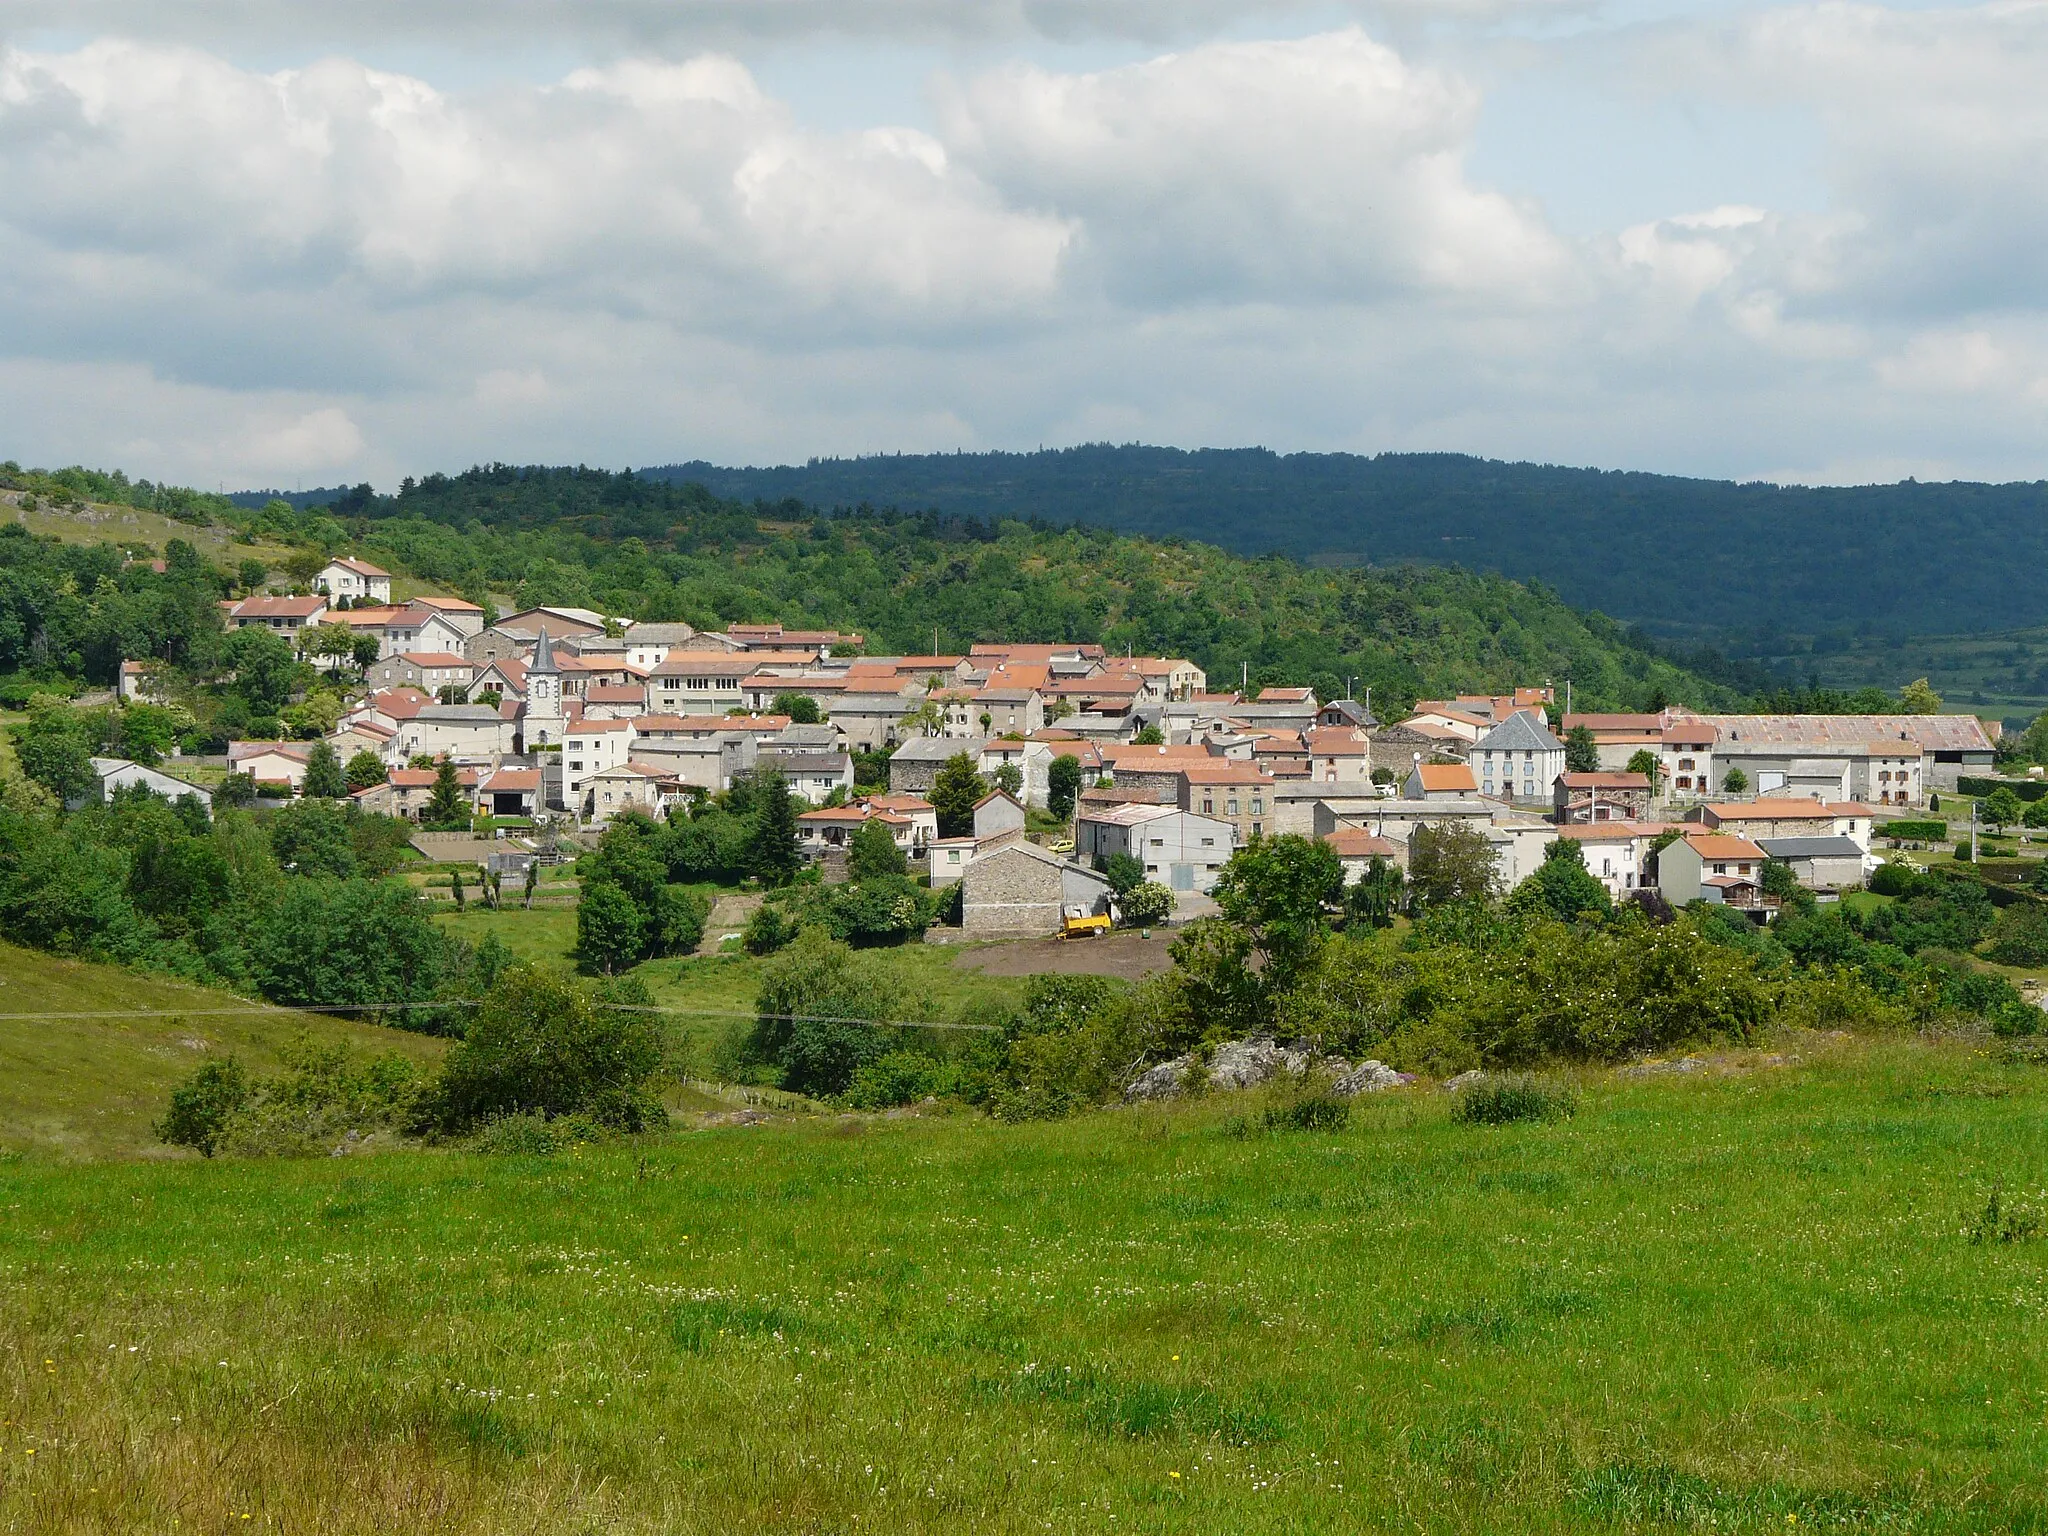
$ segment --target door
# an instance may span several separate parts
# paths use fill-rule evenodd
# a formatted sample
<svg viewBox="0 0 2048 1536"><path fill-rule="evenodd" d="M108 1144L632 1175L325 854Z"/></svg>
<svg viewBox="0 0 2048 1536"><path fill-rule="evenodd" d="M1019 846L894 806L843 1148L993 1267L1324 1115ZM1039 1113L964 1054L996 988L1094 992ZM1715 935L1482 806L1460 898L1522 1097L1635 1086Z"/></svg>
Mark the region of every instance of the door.
<svg viewBox="0 0 2048 1536"><path fill-rule="evenodd" d="M1194 866L1189 863L1175 863L1170 866L1169 875L1170 888L1177 892L1191 892L1194 888Z"/></svg>

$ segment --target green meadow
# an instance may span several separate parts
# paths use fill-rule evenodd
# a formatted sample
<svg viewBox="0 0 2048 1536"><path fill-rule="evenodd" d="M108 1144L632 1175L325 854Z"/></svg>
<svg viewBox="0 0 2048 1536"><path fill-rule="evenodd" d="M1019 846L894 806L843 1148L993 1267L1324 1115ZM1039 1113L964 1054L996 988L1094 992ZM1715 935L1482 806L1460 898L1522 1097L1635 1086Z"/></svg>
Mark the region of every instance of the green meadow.
<svg viewBox="0 0 2048 1536"><path fill-rule="evenodd" d="M665 1135L536 1160L415 1151L301 1162L0 1161L0 1528L9 1531L605 1532L2044 1531L2048 1513L2048 1066L1992 1045L1796 1037L1680 1075L1586 1074L1572 1119L1486 1128L1455 1121L1452 1096L1420 1087L1366 1098L1341 1130L1265 1132L1251 1094L1017 1126L953 1115L702 1117Z"/></svg>

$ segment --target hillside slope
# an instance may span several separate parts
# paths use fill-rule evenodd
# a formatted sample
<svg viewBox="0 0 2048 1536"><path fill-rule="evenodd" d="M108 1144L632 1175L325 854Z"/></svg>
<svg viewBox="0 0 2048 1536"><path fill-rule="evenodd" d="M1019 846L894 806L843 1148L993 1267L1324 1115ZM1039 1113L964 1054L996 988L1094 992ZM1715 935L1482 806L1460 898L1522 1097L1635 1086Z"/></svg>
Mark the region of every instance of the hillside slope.
<svg viewBox="0 0 2048 1536"><path fill-rule="evenodd" d="M2041 623L2048 596L2048 483L1792 487L1492 461L1452 454L1275 454L1264 449L1200 450L1095 445L1025 454L914 455L815 461L803 466L737 469L695 462L641 471L647 477L700 482L721 496L936 509L955 515L1079 521L1147 535L1192 537L1247 554L1281 551L1308 560L1449 562L1549 584L1569 601L1676 635L1873 628L1882 633L1989 631Z"/></svg>
<svg viewBox="0 0 2048 1536"><path fill-rule="evenodd" d="M303 1032L324 1043L346 1041L366 1051L397 1050L425 1062L439 1056L445 1041L364 1023L279 1009L220 1017L201 1011L253 1007L246 999L112 967L56 958L0 942L0 1149L77 1157L177 1155L156 1140L149 1125L162 1111L170 1088L211 1055L237 1054L253 1072L268 1073L279 1065L278 1050ZM49 1015L135 1010L126 1018L62 1018Z"/></svg>
<svg viewBox="0 0 2048 1536"><path fill-rule="evenodd" d="M1311 683L1327 698L1351 680L1395 704L1426 694L1572 679L1577 701L1595 708L1641 707L1657 694L1702 706L1734 695L1634 645L1618 623L1573 609L1544 587L1443 567L1316 569L1277 559L1250 559L1200 544L969 518L871 512L831 517L797 501L762 507L718 499L699 487L601 471L493 466L411 482L395 497L356 494L330 512L365 526L364 553L455 590L516 591L519 603L579 604L643 619L682 619L706 628L752 620L860 631L871 650L920 654L994 641L1093 641L1112 650L1190 656L1218 683Z"/></svg>

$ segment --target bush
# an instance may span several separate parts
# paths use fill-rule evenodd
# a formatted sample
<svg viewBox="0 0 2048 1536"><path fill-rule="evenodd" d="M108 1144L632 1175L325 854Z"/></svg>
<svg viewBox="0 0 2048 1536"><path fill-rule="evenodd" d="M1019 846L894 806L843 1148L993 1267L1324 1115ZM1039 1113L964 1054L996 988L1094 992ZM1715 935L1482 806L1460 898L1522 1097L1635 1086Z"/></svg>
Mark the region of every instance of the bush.
<svg viewBox="0 0 2048 1536"><path fill-rule="evenodd" d="M1980 798L1989 796L2002 788L2011 791L2021 802L2032 802L2048 796L2048 780L2011 780L1973 776L1962 776L1957 783L1962 794Z"/></svg>
<svg viewBox="0 0 2048 1536"><path fill-rule="evenodd" d="M2034 902L2023 902L2004 908L1994 921L1988 958L1999 964L2015 966L2037 966L2048 963L2048 907Z"/></svg>
<svg viewBox="0 0 2048 1536"><path fill-rule="evenodd" d="M778 952L794 940L799 930L798 921L779 903L765 900L749 918L742 935L742 946L750 955L763 956Z"/></svg>
<svg viewBox="0 0 2048 1536"><path fill-rule="evenodd" d="M419 1118L425 1128L464 1133L505 1115L529 1113L552 1119L575 1114L608 1115L619 1129L632 1129L654 1120L648 1097L649 1082L662 1062L655 1016L607 1006L610 999L566 974L531 965L515 965L502 974L475 1011L464 1039L452 1050Z"/></svg>
<svg viewBox="0 0 2048 1536"><path fill-rule="evenodd" d="M896 1031L871 1022L905 1018L923 1007L919 1000L904 997L901 975L879 956L860 954L822 932L810 928L763 966L754 1025L735 1046L733 1064L742 1072L766 1068L780 1087L819 1098L845 1094L859 1069L888 1055L897 1046Z"/></svg>
<svg viewBox="0 0 2048 1536"><path fill-rule="evenodd" d="M1170 888L1158 882L1147 880L1133 885L1124 893L1118 905L1120 918L1126 926L1142 926L1162 921L1171 914L1175 906L1175 896Z"/></svg>
<svg viewBox="0 0 2048 1536"><path fill-rule="evenodd" d="M169 1143L195 1146L206 1155L303 1157L328 1155L339 1146L403 1124L409 1118L420 1089L419 1071L410 1060L393 1052L361 1059L346 1043L323 1047L302 1036L281 1051L286 1070L275 1077L251 1083L233 1059L205 1066L173 1094L171 1108L156 1131Z"/></svg>
<svg viewBox="0 0 2048 1536"><path fill-rule="evenodd" d="M1571 1117L1577 1110L1576 1094L1561 1086L1551 1085L1530 1077L1515 1077L1477 1084L1463 1091L1453 1118L1462 1123L1476 1125L1498 1125L1528 1121L1547 1121Z"/></svg>
<svg viewBox="0 0 2048 1536"><path fill-rule="evenodd" d="M553 1156L574 1146L602 1140L605 1129L586 1117L572 1115L552 1119L536 1113L517 1113L499 1117L486 1123L469 1144L473 1149L484 1154L518 1156Z"/></svg>
<svg viewBox="0 0 2048 1536"><path fill-rule="evenodd" d="M1270 1131L1310 1131L1341 1130L1349 1123L1352 1107L1350 1102L1324 1090L1311 1090L1288 1102L1267 1107L1262 1116L1264 1127Z"/></svg>
<svg viewBox="0 0 2048 1536"><path fill-rule="evenodd" d="M1884 824L1878 829L1881 835L1897 840L1927 841L1932 842L1945 841L1948 834L1948 823L1944 820L1932 819L1897 820Z"/></svg>
<svg viewBox="0 0 2048 1536"><path fill-rule="evenodd" d="M167 1144L193 1147L205 1157L213 1156L231 1119L248 1104L252 1092L247 1075L239 1060L233 1056L204 1064L188 1079L173 1089L165 1116L152 1127L156 1135Z"/></svg>
<svg viewBox="0 0 2048 1536"><path fill-rule="evenodd" d="M845 1095L846 1103L857 1109L876 1110L900 1106L952 1092L958 1076L949 1064L924 1053L898 1048L856 1070Z"/></svg>

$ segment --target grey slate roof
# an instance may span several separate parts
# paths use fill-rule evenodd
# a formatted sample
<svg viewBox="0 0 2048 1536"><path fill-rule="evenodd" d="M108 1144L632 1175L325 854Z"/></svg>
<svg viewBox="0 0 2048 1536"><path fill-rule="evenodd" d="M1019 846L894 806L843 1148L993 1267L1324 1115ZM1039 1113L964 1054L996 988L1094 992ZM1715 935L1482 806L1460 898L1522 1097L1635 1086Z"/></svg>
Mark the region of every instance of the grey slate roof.
<svg viewBox="0 0 2048 1536"><path fill-rule="evenodd" d="M962 752L977 759L988 745L989 738L981 737L959 738L937 737L917 737L902 743L891 756L893 761L917 762L922 761L941 763Z"/></svg>
<svg viewBox="0 0 2048 1536"><path fill-rule="evenodd" d="M1757 839L1757 844L1768 856L1783 860L1826 858L1862 858L1863 850L1847 835Z"/></svg>
<svg viewBox="0 0 2048 1536"><path fill-rule="evenodd" d="M536 673L545 674L554 674L559 672L553 653L552 643L543 624L538 631L534 656L526 668L529 676Z"/></svg>
<svg viewBox="0 0 2048 1536"><path fill-rule="evenodd" d="M1518 712L1478 740L1475 750L1512 751L1531 750L1553 752L1564 751L1564 744L1526 712Z"/></svg>
<svg viewBox="0 0 2048 1536"><path fill-rule="evenodd" d="M842 774L849 764L848 754L841 752L809 754L791 753L766 758L761 765L765 767L774 767L788 775L807 774Z"/></svg>

